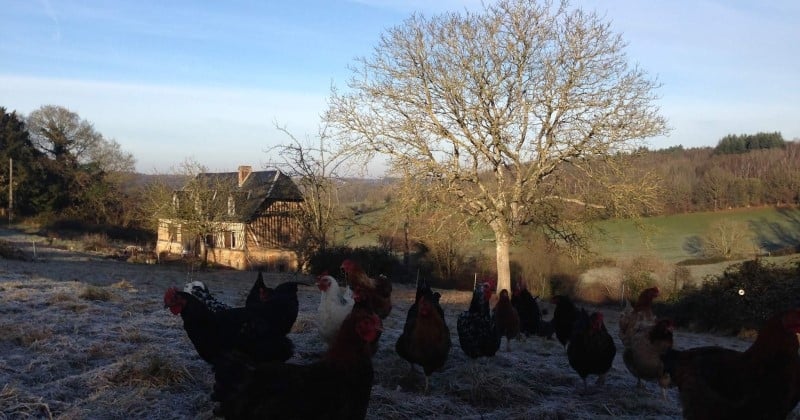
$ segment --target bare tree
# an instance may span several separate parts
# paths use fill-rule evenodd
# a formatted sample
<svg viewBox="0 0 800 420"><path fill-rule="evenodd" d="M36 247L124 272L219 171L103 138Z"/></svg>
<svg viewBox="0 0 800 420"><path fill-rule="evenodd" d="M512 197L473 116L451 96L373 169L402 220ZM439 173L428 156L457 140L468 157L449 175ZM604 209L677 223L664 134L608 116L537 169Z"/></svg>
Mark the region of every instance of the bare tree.
<svg viewBox="0 0 800 420"><path fill-rule="evenodd" d="M598 15L568 8L567 2L541 4L528 0L502 0L478 13L455 13L427 18L417 14L383 34L371 57L358 59L346 93L333 89L325 119L335 130L342 147L368 159L377 153L388 156L392 170L425 183L464 214L484 222L495 232L498 288L510 288L509 248L521 225L529 224L551 231L553 237L573 244L581 241L569 228L583 209L593 211L601 207L625 214L636 214L633 204L649 203L653 197L652 177L628 177L617 159L641 148L640 139L666 133L666 123L654 104L656 83L637 67L628 65L623 42ZM575 187L558 183L571 170L571 179L581 180L581 193L565 194ZM590 191L602 192L600 199L611 201L587 206L587 199L594 199Z"/></svg>
<svg viewBox="0 0 800 420"><path fill-rule="evenodd" d="M135 161L132 154L125 152L115 140L105 139L102 134L95 130L92 124L74 112L61 106L45 105L30 113L26 120L32 144L45 158L40 161L48 174L50 210L59 214L63 217L76 217L86 220L93 220L97 223L119 223L126 218L122 197L134 170Z"/></svg>
<svg viewBox="0 0 800 420"><path fill-rule="evenodd" d="M162 182L154 182L149 185L143 199L143 206L153 222L169 221L179 224L183 240L197 252L202 252L202 261L205 266L208 261L208 247L215 244L207 242L216 238L217 234L227 229L226 223L232 220L231 209L240 208L244 198L237 194L237 186L232 178L208 172L207 168L192 159L186 159L173 173L171 177L162 177ZM187 182L178 189L165 180L174 179L177 174Z"/></svg>
<svg viewBox="0 0 800 420"><path fill-rule="evenodd" d="M727 259L753 255L757 253L758 249L755 240L754 232L746 222L733 220L724 219L711 223L707 230L701 239L703 254L707 257L722 257Z"/></svg>
<svg viewBox="0 0 800 420"><path fill-rule="evenodd" d="M330 142L323 126L318 134L318 144L314 146L308 138L303 143L283 126L275 126L290 138L290 143L273 147L266 152L276 151L282 159L281 167L285 173L294 179L305 199L301 204L300 221L303 228L303 235L297 242L295 251L302 266L305 266L309 259L314 253L325 249L330 243L333 231L340 222L338 187L339 168L344 163L343 156L336 151L330 149Z"/></svg>
<svg viewBox="0 0 800 420"><path fill-rule="evenodd" d="M31 134L31 140L37 149L53 160L58 161L69 161L79 164L86 164L93 163L106 172L133 172L135 161L132 154L123 151L118 143L114 140L105 139L102 134L95 130L93 125L88 121L82 118L76 113L64 107L52 105L45 105L34 111L29 115L26 122Z"/></svg>

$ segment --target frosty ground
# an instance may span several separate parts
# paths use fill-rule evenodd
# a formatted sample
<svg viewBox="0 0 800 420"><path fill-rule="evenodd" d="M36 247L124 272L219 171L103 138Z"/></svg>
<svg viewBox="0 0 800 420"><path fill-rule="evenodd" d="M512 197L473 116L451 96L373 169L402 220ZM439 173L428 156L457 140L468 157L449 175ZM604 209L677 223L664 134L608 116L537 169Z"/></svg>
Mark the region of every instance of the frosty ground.
<svg viewBox="0 0 800 420"><path fill-rule="evenodd" d="M163 293L168 286L181 286L188 280L202 280L221 301L239 306L256 277L254 272L224 271L195 272L181 266L131 264L86 253L49 248L42 241L37 245L36 260L0 259L0 419L37 418L81 419L129 418L154 419L213 419L213 405L209 398L214 378L208 365L199 358L183 330L181 318L163 308ZM617 342L618 353L604 386L592 386L584 393L580 379L569 366L564 348L556 341L536 337L511 342L511 351L505 351L505 342L495 357L470 360L460 349L455 325L457 315L468 307L470 292L440 290L453 343L445 368L432 375L430 391L422 391L424 380L420 369L410 376L408 364L393 351L414 294L411 286L396 285L393 294L394 308L385 322L379 350L374 359L376 377L367 417L371 419L451 418L480 419L573 419L628 418L670 419L681 418L676 389L671 389L665 401L654 383L641 390L622 362L617 330L618 307L591 308L604 312L607 326ZM314 286L299 288L300 314L290 335L297 351L291 363L308 363L318 358L325 349L314 324L320 293ZM751 342L732 337L678 331L675 335L675 348L716 345L742 350ZM28 257L33 255L33 239L0 229L0 239L18 245ZM287 280L311 280L294 274L269 274L264 277L270 287ZM800 418L800 409L796 409L790 418ZM322 398L326 395L309 395L309 399Z"/></svg>

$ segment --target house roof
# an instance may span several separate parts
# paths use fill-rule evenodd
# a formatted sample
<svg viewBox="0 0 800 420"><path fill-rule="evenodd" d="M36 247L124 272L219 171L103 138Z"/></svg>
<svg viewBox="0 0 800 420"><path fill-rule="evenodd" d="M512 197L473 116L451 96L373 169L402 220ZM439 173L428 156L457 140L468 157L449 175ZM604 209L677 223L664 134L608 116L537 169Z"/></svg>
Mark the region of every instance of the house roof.
<svg viewBox="0 0 800 420"><path fill-rule="evenodd" d="M204 178L209 185L221 184L223 183L235 186L234 189L239 197L237 201L236 219L251 220L263 206L265 202L282 201L303 201L304 199L299 189L290 177L278 170L269 170L267 171L253 171L245 178L243 183L239 186L239 172L207 173L198 174L197 178Z"/></svg>

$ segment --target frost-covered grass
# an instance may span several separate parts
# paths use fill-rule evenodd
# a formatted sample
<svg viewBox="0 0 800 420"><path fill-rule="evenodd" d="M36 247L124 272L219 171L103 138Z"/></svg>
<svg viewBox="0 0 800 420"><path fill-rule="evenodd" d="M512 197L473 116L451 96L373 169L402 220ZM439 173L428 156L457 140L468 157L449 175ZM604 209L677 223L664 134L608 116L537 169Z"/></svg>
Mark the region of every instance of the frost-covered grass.
<svg viewBox="0 0 800 420"><path fill-rule="evenodd" d="M0 419L35 418L85 419L128 418L155 419L211 419L213 406L209 398L214 378L208 365L199 358L183 330L181 318L163 308L163 292L170 285L182 286L188 278L202 280L221 301L241 306L256 273L228 271L200 272L189 275L178 267L127 264L64 251L54 252L34 261L0 260L0 385ZM604 387L595 386L592 376L588 393L567 361L566 352L558 342L535 337L511 342L511 351L505 351L505 342L494 358L469 359L461 352L455 327L457 315L469 305L469 292L440 290L453 343L448 360L442 370L432 375L430 391L423 392L424 377L419 367L411 374L407 363L394 352L394 344L401 331L414 290L396 284L393 311L384 323L384 330L374 362L376 378L368 413L370 419L408 419L417 418L514 419L681 418L676 391L671 389L665 401L653 382L645 390L637 389L621 358L621 345ZM297 347L293 363L309 363L320 356L325 349L314 324L320 292L314 287L300 287L300 314L290 336ZM743 350L750 344L738 338L676 332L676 348L717 344ZM602 308L608 327L616 338L618 311L614 308ZM269 286L295 277L290 274L265 276Z"/></svg>

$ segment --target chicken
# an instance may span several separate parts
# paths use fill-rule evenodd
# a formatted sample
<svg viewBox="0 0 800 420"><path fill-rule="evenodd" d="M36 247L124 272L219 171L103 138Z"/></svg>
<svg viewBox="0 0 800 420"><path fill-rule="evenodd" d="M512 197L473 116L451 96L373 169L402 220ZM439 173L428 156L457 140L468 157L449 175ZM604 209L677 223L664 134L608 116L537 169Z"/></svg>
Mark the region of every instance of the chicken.
<svg viewBox="0 0 800 420"><path fill-rule="evenodd" d="M511 298L511 303L518 313L520 321L520 332L528 337L536 335L541 317L540 310L537 301L538 297L533 297L526 287L519 282L516 282Z"/></svg>
<svg viewBox="0 0 800 420"><path fill-rule="evenodd" d="M491 296L491 291L486 283L476 283L472 299L468 310L461 313L457 321L457 329L460 345L465 354L472 358L484 356L494 356L499 348L501 340L489 307L489 300Z"/></svg>
<svg viewBox="0 0 800 420"><path fill-rule="evenodd" d="M320 303L318 307L318 328L321 337L329 344L333 341L343 321L350 313L355 302L351 290L345 287L340 287L336 279L329 275L320 275L317 279L317 285L321 293Z"/></svg>
<svg viewBox="0 0 800 420"><path fill-rule="evenodd" d="M616 347L603 322L603 313L595 312L590 315L583 309L578 314L571 337L567 345L567 352L569 364L580 376L584 385L584 390L588 389L586 381L587 376L591 374L598 375L597 385L604 384L606 374L610 369L616 353Z"/></svg>
<svg viewBox="0 0 800 420"><path fill-rule="evenodd" d="M259 270L257 278L250 290L246 298L245 306L253 306L258 304L267 300L273 291L273 289L266 286L263 279L263 274Z"/></svg>
<svg viewBox="0 0 800 420"><path fill-rule="evenodd" d="M392 283L386 276L382 275L375 278L369 277L363 270L358 263L353 260L346 259L340 264L346 280L350 285L354 292L362 296L366 304L370 306L381 319L385 319L390 314L392 307L391 297L392 287Z"/></svg>
<svg viewBox="0 0 800 420"><path fill-rule="evenodd" d="M642 380L656 380L662 390L662 397L666 398L666 390L669 385L669 378L664 372L664 366L661 358L673 345L673 335L674 323L668 319L658 320L650 329L640 329L629 340L629 346L624 347L623 360L627 368L637 379L637 384L640 388L644 386Z"/></svg>
<svg viewBox="0 0 800 420"><path fill-rule="evenodd" d="M578 311L573 302L566 295L557 295L552 297L551 302L556 305L551 322L552 327L555 332L556 337L562 345L566 346L570 339L576 319L577 319Z"/></svg>
<svg viewBox="0 0 800 420"><path fill-rule="evenodd" d="M271 319L265 318L260 311L245 307L235 308L213 312L202 302L193 295L171 287L164 294L164 304L175 315L181 315L186 333L202 359L214 367L226 354L236 350L258 361L267 360L278 360L285 361L293 355L293 343Z"/></svg>
<svg viewBox="0 0 800 420"><path fill-rule="evenodd" d="M678 387L684 418L689 419L785 419L800 400L800 358L798 354L798 340L796 334L800 333L800 309L793 309L778 313L767 320L761 328L756 339L750 347L743 352L714 346L700 347L681 351L669 350L663 357L665 370L670 376L672 383Z"/></svg>
<svg viewBox="0 0 800 420"><path fill-rule="evenodd" d="M506 337L506 351L510 351L510 340L518 336L520 332L520 318L516 310L511 303L508 291L504 289L500 292L498 300L493 309L493 313L498 334L502 337Z"/></svg>
<svg viewBox="0 0 800 420"><path fill-rule="evenodd" d="M629 302L626 301L626 306L619 318L618 322L619 328L619 336L624 345L628 346L630 338L639 330L648 330L656 323L656 318L652 310L652 303L655 298L659 296L659 289L655 287L645 289L641 292L636 303L633 307L629 307Z"/></svg>
<svg viewBox="0 0 800 420"><path fill-rule="evenodd" d="M207 286L201 281L194 280L185 284L183 291L194 295L199 300L206 305L211 312L216 312L226 310L232 307L220 301L211 294Z"/></svg>
<svg viewBox="0 0 800 420"><path fill-rule="evenodd" d="M207 286L202 281L197 280L185 283L184 292L192 294L202 302L213 312L230 309L231 306L220 301L214 296L210 292ZM261 301L265 301L272 289L265 286L263 279L263 273L259 271L256 281L247 295L245 306L252 306Z"/></svg>
<svg viewBox="0 0 800 420"><path fill-rule="evenodd" d="M368 307L357 304L343 321L337 335L323 358L311 364L301 365L276 362L254 363L237 355L225 358L215 372L215 381L212 399L219 403L214 413L227 419L339 419L344 420L365 418L370 398L374 375L370 349L370 344L376 340L381 329L381 321Z"/></svg>
<svg viewBox="0 0 800 420"><path fill-rule="evenodd" d="M410 363L412 372L415 364L422 366L425 374L425 391L429 390L429 376L444 365L448 357L451 345L451 341L449 329L445 321L444 312L439 303L440 294L432 291L425 281L421 281L417 287L416 300L409 309L403 330L396 343L395 348L398 355Z"/></svg>
<svg viewBox="0 0 800 420"><path fill-rule="evenodd" d="M548 340L552 340L554 333L555 333L552 321L547 321L543 319L539 321L537 329L536 335L540 337L546 338Z"/></svg>
<svg viewBox="0 0 800 420"><path fill-rule="evenodd" d="M288 281L280 284L270 291L266 292L266 300L253 300L248 308L258 312L263 317L269 320L272 326L281 334L285 335L289 333L296 320L299 309L299 303L297 295L298 285L306 283L292 281Z"/></svg>

